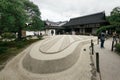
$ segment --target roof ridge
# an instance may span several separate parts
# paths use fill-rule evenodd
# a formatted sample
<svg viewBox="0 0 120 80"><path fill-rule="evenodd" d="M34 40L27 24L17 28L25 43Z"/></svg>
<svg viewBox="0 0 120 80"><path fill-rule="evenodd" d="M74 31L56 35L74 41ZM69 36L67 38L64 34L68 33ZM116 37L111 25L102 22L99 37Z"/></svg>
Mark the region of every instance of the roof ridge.
<svg viewBox="0 0 120 80"><path fill-rule="evenodd" d="M95 13L82 16L74 18L71 18L71 20L78 19L78 18L82 18L95 15L103 13L104 15L105 13L105 11L100 12L96 13Z"/></svg>

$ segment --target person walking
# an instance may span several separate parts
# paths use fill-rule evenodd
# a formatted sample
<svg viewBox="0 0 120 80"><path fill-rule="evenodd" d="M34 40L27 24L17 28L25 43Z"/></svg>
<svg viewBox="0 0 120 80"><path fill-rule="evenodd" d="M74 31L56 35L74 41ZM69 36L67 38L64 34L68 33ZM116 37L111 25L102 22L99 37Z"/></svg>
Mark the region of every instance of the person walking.
<svg viewBox="0 0 120 80"><path fill-rule="evenodd" d="M117 35L116 31L114 32L113 33L113 41L116 42L117 45Z"/></svg>
<svg viewBox="0 0 120 80"><path fill-rule="evenodd" d="M103 48L104 48L105 37L105 33L103 31L100 36L100 40L101 42L100 47Z"/></svg>
<svg viewBox="0 0 120 80"><path fill-rule="evenodd" d="M98 35L97 44L99 44L100 39L101 35L100 32Z"/></svg>
<svg viewBox="0 0 120 80"><path fill-rule="evenodd" d="M53 37L54 32L53 29L51 32L51 33Z"/></svg>

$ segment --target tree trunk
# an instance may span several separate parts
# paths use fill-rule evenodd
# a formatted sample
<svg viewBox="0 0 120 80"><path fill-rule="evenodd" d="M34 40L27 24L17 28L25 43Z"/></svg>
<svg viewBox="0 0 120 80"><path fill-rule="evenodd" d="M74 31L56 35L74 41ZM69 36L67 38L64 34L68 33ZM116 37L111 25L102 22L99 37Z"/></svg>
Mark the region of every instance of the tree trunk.
<svg viewBox="0 0 120 80"><path fill-rule="evenodd" d="M2 31L0 29L0 35L2 35Z"/></svg>
<svg viewBox="0 0 120 80"><path fill-rule="evenodd" d="M18 33L18 40L21 40L22 38L22 27L19 26Z"/></svg>

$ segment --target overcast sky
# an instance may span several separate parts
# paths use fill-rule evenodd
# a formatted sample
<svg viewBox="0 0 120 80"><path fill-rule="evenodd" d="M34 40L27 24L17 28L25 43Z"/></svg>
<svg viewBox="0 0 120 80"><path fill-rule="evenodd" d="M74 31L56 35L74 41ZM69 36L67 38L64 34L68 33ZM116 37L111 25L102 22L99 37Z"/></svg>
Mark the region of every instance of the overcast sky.
<svg viewBox="0 0 120 80"><path fill-rule="evenodd" d="M39 8L41 13L41 16L43 20L48 20L46 19L57 22L58 21L62 21L69 20L71 18L78 17L86 15L95 13L105 11L106 15L109 15L113 8L118 7L116 6L120 6L120 0L29 0L31 1L37 5L38 5Z"/></svg>

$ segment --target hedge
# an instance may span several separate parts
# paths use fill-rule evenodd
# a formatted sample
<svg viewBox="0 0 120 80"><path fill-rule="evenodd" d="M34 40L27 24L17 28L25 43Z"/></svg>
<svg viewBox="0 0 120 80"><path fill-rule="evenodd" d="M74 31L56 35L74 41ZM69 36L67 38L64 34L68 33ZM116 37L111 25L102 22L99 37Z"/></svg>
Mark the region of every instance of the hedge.
<svg viewBox="0 0 120 80"><path fill-rule="evenodd" d="M109 25L107 26L103 26L99 28L96 32L97 36L99 34L103 31L105 31L109 29L117 27L117 25Z"/></svg>
<svg viewBox="0 0 120 80"><path fill-rule="evenodd" d="M117 51L119 55L120 53L120 43L119 43L115 45L115 51Z"/></svg>

